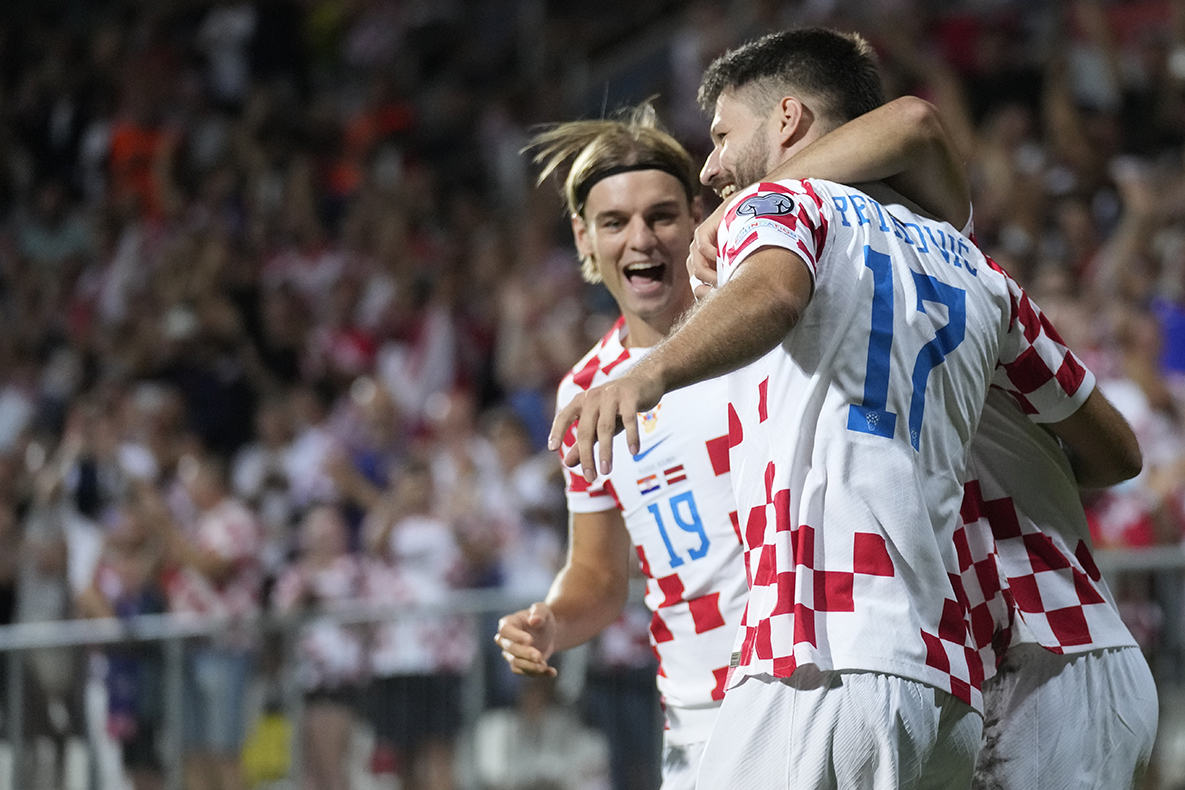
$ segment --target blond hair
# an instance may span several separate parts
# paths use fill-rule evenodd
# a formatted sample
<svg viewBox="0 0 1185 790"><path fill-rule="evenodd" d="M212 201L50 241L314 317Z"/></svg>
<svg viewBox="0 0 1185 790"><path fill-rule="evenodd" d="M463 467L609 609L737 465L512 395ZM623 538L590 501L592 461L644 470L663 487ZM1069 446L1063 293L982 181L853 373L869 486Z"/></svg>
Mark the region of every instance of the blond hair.
<svg viewBox="0 0 1185 790"><path fill-rule="evenodd" d="M679 181L690 205L699 192L696 169L690 156L680 143L659 128L653 106L647 102L612 119L571 121L547 127L533 137L523 151L535 150L533 161L543 166L537 183L541 183L567 165L568 169L561 191L568 211L573 215L583 217L584 205L590 189L597 181L614 174L633 170L656 169L669 173ZM600 282L600 276L595 264L589 257L582 260L582 276L590 283Z"/></svg>

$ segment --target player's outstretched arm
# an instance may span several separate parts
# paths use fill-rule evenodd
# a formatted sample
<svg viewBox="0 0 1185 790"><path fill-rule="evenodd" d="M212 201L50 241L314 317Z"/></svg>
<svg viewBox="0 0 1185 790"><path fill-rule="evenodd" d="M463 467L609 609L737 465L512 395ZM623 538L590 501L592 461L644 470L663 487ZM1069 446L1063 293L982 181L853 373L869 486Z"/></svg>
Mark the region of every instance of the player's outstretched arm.
<svg viewBox="0 0 1185 790"><path fill-rule="evenodd" d="M1113 485L1136 476L1142 468L1142 453L1136 437L1129 424L1096 387L1077 411L1068 418L1049 426L1059 438L1068 451L1077 482L1084 487L1103 487Z"/></svg>
<svg viewBox="0 0 1185 790"><path fill-rule="evenodd" d="M953 140L947 131L937 108L919 97L905 96L888 103L831 131L770 172L764 180L819 178L845 184L882 181L928 213L960 229L965 227L970 217L971 196L968 179ZM690 274L709 285L715 283L715 262L718 229L730 201L725 201L696 231L688 264ZM697 288L697 297L702 297L705 291Z"/></svg>
<svg viewBox="0 0 1185 790"><path fill-rule="evenodd" d="M579 645L595 636L620 615L628 596L631 542L619 510L573 514L571 518L568 560L554 581L545 601L501 618L495 639L511 669L518 674L534 676L556 675L556 669L547 662L554 653Z"/></svg>
<svg viewBox="0 0 1185 790"><path fill-rule="evenodd" d="M639 452L637 413L653 409L664 393L741 368L774 348L794 327L811 299L813 283L807 262L788 249L770 246L757 250L747 257L726 288L719 289L685 322L624 376L579 395L556 415L549 440L550 449L558 449L571 424L577 423L575 447L563 459L570 466L580 463L585 480L593 481L599 472L606 475L612 468L612 437L624 426L630 453Z"/></svg>

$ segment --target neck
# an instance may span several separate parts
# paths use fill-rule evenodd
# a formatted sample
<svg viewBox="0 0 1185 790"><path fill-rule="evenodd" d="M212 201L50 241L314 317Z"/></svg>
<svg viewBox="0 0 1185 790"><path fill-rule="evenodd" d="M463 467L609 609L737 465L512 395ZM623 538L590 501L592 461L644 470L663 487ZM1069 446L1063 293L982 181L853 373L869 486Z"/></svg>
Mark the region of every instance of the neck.
<svg viewBox="0 0 1185 790"><path fill-rule="evenodd" d="M825 135L832 125L808 112L806 112L794 134L775 154L772 169L780 166L793 158L817 140Z"/></svg>
<svg viewBox="0 0 1185 790"><path fill-rule="evenodd" d="M659 317L645 318L634 315L625 315L625 320L627 331L623 344L626 348L650 348L660 343L671 333L679 319L694 305L693 304L683 305L677 310Z"/></svg>
<svg viewBox="0 0 1185 790"><path fill-rule="evenodd" d="M669 334L669 326L664 328L639 318L631 319L627 316L626 323L627 332L622 344L627 348L650 348L657 344Z"/></svg>

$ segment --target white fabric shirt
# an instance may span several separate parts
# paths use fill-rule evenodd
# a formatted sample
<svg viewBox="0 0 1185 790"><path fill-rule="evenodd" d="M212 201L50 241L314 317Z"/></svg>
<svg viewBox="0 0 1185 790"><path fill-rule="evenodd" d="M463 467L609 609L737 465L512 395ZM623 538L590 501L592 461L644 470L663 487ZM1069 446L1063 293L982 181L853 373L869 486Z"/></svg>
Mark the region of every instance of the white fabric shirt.
<svg viewBox="0 0 1185 790"><path fill-rule="evenodd" d="M659 659L658 686L668 709L716 708L723 696L730 655L747 596L740 539L728 468L728 433L725 380L719 378L667 394L655 409L639 416L640 453L630 455L623 433L615 438L613 472L589 485L576 469L566 469L568 505L573 514L620 509L647 580L646 604L653 613L650 630L651 643ZM573 369L559 387L558 406L565 406L577 393L619 376L650 350L624 347L625 323L620 319L605 337ZM667 736L671 742L702 740L701 727L676 727L674 722L699 722L702 718L690 714L667 718L672 727ZM569 433L561 453L571 446L573 433Z"/></svg>
<svg viewBox="0 0 1185 790"><path fill-rule="evenodd" d="M1033 344L1042 327L1027 325L1005 275L952 226L924 218L899 205L884 206L857 189L819 180L758 183L744 192L723 220L718 274L723 288L750 254L769 246L791 250L805 262L814 280L814 295L797 326L769 354L729 377L731 463L751 589L733 684L757 673L788 678L799 665L890 673L934 685L981 710L982 667L970 631L953 538L959 519L965 458L990 384L1017 394L1035 420L1059 421L1077 409L1058 382L1089 377L1083 368L1063 367L1040 383L1031 373L1041 352Z"/></svg>
<svg viewBox="0 0 1185 790"><path fill-rule="evenodd" d="M319 617L302 627L298 647L296 677L301 688L308 690L341 688L360 682L366 674L365 637L364 628L356 625L344 625L331 619ZM324 567L314 569L299 563L289 566L278 579L272 596L277 611L288 612L304 606L328 609L360 599L364 595L365 565L355 556L343 554Z"/></svg>
<svg viewBox="0 0 1185 790"><path fill-rule="evenodd" d="M391 532L384 558L371 561L366 570L366 600L390 604L433 604L445 602L453 588L452 582L462 558L449 524L432 517L413 514L405 518ZM370 667L374 674L383 677L398 675L462 671L470 665L476 650L472 618L462 615L445 615L429 613L411 613L376 625L370 655Z"/></svg>

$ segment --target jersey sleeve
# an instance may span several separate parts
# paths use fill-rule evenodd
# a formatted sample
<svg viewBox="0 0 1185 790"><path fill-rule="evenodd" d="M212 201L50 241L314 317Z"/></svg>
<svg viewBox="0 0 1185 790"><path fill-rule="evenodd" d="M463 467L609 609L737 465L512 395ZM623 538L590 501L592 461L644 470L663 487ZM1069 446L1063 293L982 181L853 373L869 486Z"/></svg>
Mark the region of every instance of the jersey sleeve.
<svg viewBox="0 0 1185 790"><path fill-rule="evenodd" d="M824 201L819 197L810 181L787 181L783 182L760 182L746 189L734 203L723 219L719 235L717 268L719 284L723 284L733 277L741 263L757 250L767 247L779 247L793 252L805 261L813 279L817 276L817 266L824 249L829 224Z"/></svg>
<svg viewBox="0 0 1185 790"><path fill-rule="evenodd" d="M618 506L608 475L601 475L591 484L583 478L580 467L570 468L563 464L563 458L575 445L575 431L578 423L574 423L564 436L558 452L561 462L565 484L565 494L568 508L571 513L592 513L610 510ZM557 397L557 412L570 402L580 389L568 376L560 386Z"/></svg>
<svg viewBox="0 0 1185 790"><path fill-rule="evenodd" d="M990 264L1004 275L1008 285L1010 302L1009 324L992 384L1012 396L1025 414L1038 423L1058 422L1071 416L1084 402L1095 387L1095 376L1066 345L1048 319L1018 284L989 259Z"/></svg>

